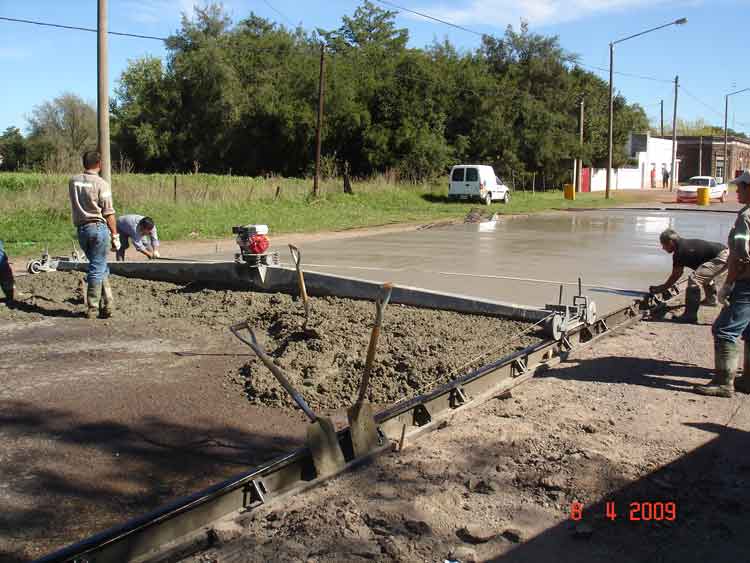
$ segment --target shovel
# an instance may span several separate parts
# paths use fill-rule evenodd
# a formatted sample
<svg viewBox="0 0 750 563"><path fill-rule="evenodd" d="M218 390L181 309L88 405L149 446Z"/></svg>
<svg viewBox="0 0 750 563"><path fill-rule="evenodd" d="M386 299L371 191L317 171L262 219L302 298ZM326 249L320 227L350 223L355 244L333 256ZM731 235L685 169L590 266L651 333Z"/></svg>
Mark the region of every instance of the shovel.
<svg viewBox="0 0 750 563"><path fill-rule="evenodd" d="M300 296L303 302L305 317L305 319L301 329L310 337L315 338L319 338L319 334L316 330L307 328L309 320L311 308L311 304L307 292L303 273L301 267L301 254L299 250L296 246L289 244L289 248L296 268Z"/></svg>
<svg viewBox="0 0 750 563"><path fill-rule="evenodd" d="M366 400L367 390L369 385L370 375L374 360L385 309L390 299L393 287L392 283L387 283L382 286L382 292L376 301L376 317L371 334L362 379L360 383L358 395L355 404L347 410L347 414L350 426L350 433L355 457L362 457L379 445L379 439L372 406Z"/></svg>
<svg viewBox="0 0 750 563"><path fill-rule="evenodd" d="M231 326L230 329L237 338L249 346L262 362L271 372L300 408L309 419L311 423L307 428L306 443L312 454L315 469L319 477L329 476L340 470L345 464L345 459L339 443L335 428L330 419L317 416L311 409L304 399L291 384L284 371L268 356L259 343L252 328L245 322ZM247 330L250 335L249 339L241 334L241 330Z"/></svg>

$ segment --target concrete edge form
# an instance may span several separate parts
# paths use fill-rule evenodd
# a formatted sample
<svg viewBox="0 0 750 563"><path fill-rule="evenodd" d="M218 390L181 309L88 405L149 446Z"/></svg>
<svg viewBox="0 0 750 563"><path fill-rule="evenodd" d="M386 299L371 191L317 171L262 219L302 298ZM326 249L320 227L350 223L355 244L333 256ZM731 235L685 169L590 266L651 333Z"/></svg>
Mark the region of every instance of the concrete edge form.
<svg viewBox="0 0 750 563"><path fill-rule="evenodd" d="M269 266L264 281L260 280L256 270L244 263L229 262L150 261L146 262L118 262L108 263L112 274L125 277L184 284L192 282L211 284L243 290L274 293L298 294L296 270L282 266ZM534 322L540 321L549 314L544 309L497 301L473 298L465 295L439 292L413 287L396 285L393 290L391 298L392 303L432 309L446 310L468 314L478 314L502 317L514 320ZM316 297L327 296L368 300L374 301L379 294L382 286L381 282L314 271L305 271L305 280L308 293ZM88 264L84 262L59 262L58 271L86 271Z"/></svg>
<svg viewBox="0 0 750 563"><path fill-rule="evenodd" d="M239 476L174 502L145 516L130 521L39 559L40 563L85 561L89 563L161 560L163 546L188 538L196 545L205 543L195 539L196 532L233 513L252 511L271 502L282 502L291 495L300 493L334 476L320 477L316 475L310 451L306 448L300 448ZM637 322L679 294L672 288L664 297L644 300L614 311L598 319L592 324L579 326L559 340L550 339L513 353L419 396L398 403L377 414L376 419L382 439L380 446L365 457L354 457L349 427L337 433L347 463L337 474L350 470L375 454L389 449L389 444L398 442L401 437L413 438L435 427L437 423L457 410L479 404L488 398L520 384L565 358L575 349L589 345L597 339Z"/></svg>

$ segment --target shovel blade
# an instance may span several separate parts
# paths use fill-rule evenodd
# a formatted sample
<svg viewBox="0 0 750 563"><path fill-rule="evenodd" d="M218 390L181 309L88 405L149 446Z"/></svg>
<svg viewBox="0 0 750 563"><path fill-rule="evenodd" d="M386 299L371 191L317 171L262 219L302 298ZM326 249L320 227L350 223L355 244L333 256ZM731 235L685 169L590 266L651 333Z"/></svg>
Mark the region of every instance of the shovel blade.
<svg viewBox="0 0 750 563"><path fill-rule="evenodd" d="M347 411L350 427L350 431L354 454L358 458L366 455L379 446L379 437L372 407L369 403L363 402L350 407Z"/></svg>
<svg viewBox="0 0 750 563"><path fill-rule="evenodd" d="M338 440L334 425L329 418L318 417L315 422L311 423L307 429L307 445L312 454L314 464L318 477L325 477L336 473L344 467L345 463L345 459Z"/></svg>

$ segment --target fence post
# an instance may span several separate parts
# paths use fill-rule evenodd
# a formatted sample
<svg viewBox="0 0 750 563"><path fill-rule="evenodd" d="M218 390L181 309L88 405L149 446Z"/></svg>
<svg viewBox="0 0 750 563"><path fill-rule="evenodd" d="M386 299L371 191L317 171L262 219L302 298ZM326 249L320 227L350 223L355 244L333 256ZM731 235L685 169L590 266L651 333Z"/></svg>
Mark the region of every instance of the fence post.
<svg viewBox="0 0 750 563"><path fill-rule="evenodd" d="M173 177L173 200L176 205L177 202L177 177L175 174Z"/></svg>

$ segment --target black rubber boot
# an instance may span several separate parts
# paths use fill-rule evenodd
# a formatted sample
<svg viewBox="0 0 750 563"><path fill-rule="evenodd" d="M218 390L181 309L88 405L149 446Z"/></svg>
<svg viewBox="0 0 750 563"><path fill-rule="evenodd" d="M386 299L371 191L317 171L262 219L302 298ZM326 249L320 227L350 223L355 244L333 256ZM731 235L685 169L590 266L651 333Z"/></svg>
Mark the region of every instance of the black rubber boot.
<svg viewBox="0 0 750 563"><path fill-rule="evenodd" d="M101 317L104 318L110 318L114 313L114 301L113 294L108 277L102 283Z"/></svg>
<svg viewBox="0 0 750 563"><path fill-rule="evenodd" d="M737 377L734 382L734 389L739 392L750 394L750 342L744 341L743 373L741 377Z"/></svg>
<svg viewBox="0 0 750 563"><path fill-rule="evenodd" d="M701 305L712 307L718 306L718 302L716 285L713 282L708 285L704 287L705 294L705 298L701 301Z"/></svg>
<svg viewBox="0 0 750 563"><path fill-rule="evenodd" d="M698 322L698 311L700 307L700 302L701 292L699 286L687 286L685 297L685 310L683 315L675 318L673 321L683 323L690 323L694 324Z"/></svg>
<svg viewBox="0 0 750 563"><path fill-rule="evenodd" d="M13 283L6 283L0 284L0 287L6 298L6 304L9 305L13 304L15 295L15 287Z"/></svg>
<svg viewBox="0 0 750 563"><path fill-rule="evenodd" d="M102 291L102 283L89 283L87 287L87 297L86 301L87 305L85 316L89 319L96 319L99 313L99 309Z"/></svg>
<svg viewBox="0 0 750 563"><path fill-rule="evenodd" d="M695 392L700 395L728 398L732 397L734 393L734 381L738 364L739 346L736 342L731 342L724 340L718 340L715 345L715 372L712 380L706 385L692 387Z"/></svg>

